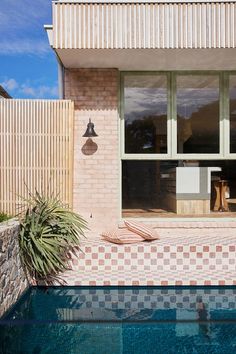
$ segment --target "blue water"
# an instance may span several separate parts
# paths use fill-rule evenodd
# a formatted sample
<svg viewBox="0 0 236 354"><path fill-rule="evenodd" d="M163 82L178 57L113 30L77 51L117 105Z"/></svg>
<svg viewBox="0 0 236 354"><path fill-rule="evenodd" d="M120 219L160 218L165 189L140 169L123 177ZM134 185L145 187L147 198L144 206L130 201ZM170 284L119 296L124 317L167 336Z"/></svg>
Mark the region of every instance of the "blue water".
<svg viewBox="0 0 236 354"><path fill-rule="evenodd" d="M175 288L151 287L145 288L103 287L99 288L65 287L32 288L26 292L18 302L0 321L0 354L7 354L133 354L204 353L232 354L236 352L236 288L223 287L217 288Z"/></svg>

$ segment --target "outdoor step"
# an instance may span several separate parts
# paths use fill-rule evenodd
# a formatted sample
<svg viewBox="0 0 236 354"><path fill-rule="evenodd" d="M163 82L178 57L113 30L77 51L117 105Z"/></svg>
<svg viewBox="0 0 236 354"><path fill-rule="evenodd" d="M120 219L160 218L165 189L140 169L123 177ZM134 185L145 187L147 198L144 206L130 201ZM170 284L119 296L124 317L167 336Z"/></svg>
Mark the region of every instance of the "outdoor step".
<svg viewBox="0 0 236 354"><path fill-rule="evenodd" d="M158 271L145 271L142 269L137 270L105 271L98 270L83 272L76 270L65 272L63 276L67 286L143 286L213 286L236 285L236 271L218 271L195 270L180 272L182 271L169 271L165 270L157 272Z"/></svg>
<svg viewBox="0 0 236 354"><path fill-rule="evenodd" d="M216 244L188 245L184 244L161 244L161 241L154 241L128 245L112 245L108 243L96 244L82 247L82 252L77 252L77 257L73 256L71 263L71 269L81 271L95 271L124 270L128 271L134 269L153 270L154 272L164 270L176 270L180 271L197 270L236 270L236 247L234 243L220 245Z"/></svg>
<svg viewBox="0 0 236 354"><path fill-rule="evenodd" d="M211 221L207 220L202 217L201 220L195 220L191 221L186 218L186 220L182 219L181 221L171 219L169 220L162 221L158 221L146 218L145 220L142 220L142 223L153 226L156 230L163 229L223 229L236 228L236 222L235 218L230 219L232 220L228 220L212 219ZM119 228L121 228L125 227L124 223L123 221L119 223ZM136 221L135 217L132 220ZM224 213L220 215L224 216Z"/></svg>
<svg viewBox="0 0 236 354"><path fill-rule="evenodd" d="M176 228L160 227L160 224L157 230L161 238L152 242L142 242L134 244L124 245L118 245L107 242L98 237L93 239L84 240L81 244L81 251L77 251L72 257L70 264L72 270L64 274L63 278L67 281L69 285L225 285L236 285L236 247L235 243L236 235L236 229L233 227L219 227L215 228L211 227L180 227Z"/></svg>

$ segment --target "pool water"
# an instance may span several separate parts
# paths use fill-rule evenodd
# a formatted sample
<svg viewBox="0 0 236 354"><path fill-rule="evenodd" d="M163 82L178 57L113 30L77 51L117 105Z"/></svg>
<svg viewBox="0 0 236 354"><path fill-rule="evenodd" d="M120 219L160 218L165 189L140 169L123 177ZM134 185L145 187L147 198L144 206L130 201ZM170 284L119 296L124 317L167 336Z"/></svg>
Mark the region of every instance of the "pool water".
<svg viewBox="0 0 236 354"><path fill-rule="evenodd" d="M39 288L33 287L26 292L18 302L0 321L0 354L131 354L166 354L170 353L191 354L211 353L226 354L236 353L236 287L230 287L195 287L100 287L59 287Z"/></svg>

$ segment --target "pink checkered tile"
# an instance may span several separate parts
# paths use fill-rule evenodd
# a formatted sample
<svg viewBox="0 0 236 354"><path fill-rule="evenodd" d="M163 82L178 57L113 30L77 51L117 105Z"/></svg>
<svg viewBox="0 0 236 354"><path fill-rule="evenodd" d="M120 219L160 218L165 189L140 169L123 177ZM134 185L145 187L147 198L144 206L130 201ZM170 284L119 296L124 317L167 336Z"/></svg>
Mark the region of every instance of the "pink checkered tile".
<svg viewBox="0 0 236 354"><path fill-rule="evenodd" d="M151 243L143 242L142 245L136 244L126 246L110 244L97 238L84 240L81 244L81 248L84 253L77 251L79 258L75 258L72 254L72 259L69 264L73 269L69 276L63 275L69 284L89 285L92 280L97 285L116 285L118 284L129 285L136 283L140 285L159 285L163 284L174 285L178 282L184 285L203 285L210 282L212 285L223 284L230 285L235 284L236 264L236 255L235 234L236 222L232 224L220 222L204 224L204 222L198 224L189 222L175 223L175 229L172 223L161 222L157 224L161 239Z"/></svg>

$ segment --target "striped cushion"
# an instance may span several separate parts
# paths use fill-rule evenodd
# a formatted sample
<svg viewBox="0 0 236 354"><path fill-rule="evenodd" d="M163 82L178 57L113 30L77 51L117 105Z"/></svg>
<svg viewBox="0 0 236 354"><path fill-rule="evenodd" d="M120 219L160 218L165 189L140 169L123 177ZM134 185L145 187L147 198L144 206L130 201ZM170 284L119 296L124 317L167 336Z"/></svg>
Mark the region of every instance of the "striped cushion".
<svg viewBox="0 0 236 354"><path fill-rule="evenodd" d="M136 233L133 232L126 229L113 229L115 230L110 230L102 233L101 235L104 240L114 243L119 244L128 244L140 242L144 241L144 238L143 238Z"/></svg>
<svg viewBox="0 0 236 354"><path fill-rule="evenodd" d="M129 221L125 220L124 222L126 226L130 231L134 232L145 239L146 240L155 240L160 238L160 237L156 231L152 228L146 225L139 223L135 221Z"/></svg>

